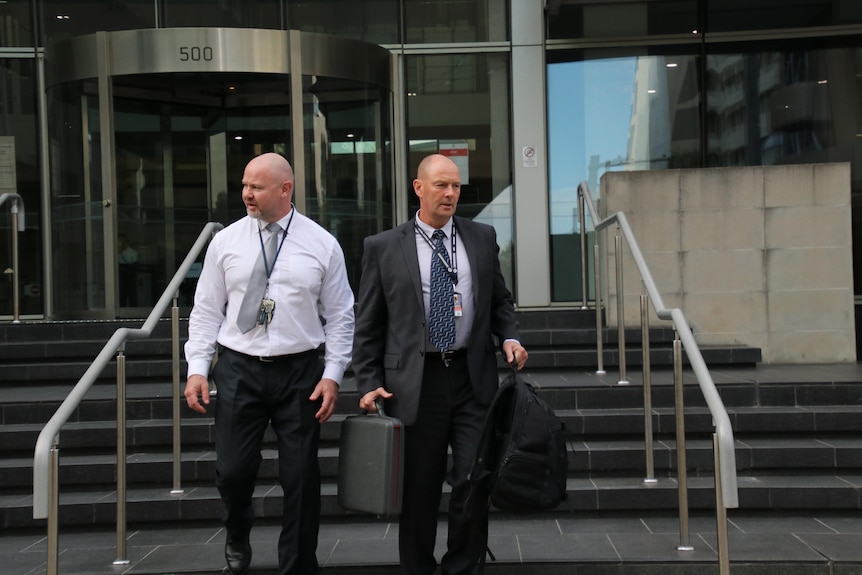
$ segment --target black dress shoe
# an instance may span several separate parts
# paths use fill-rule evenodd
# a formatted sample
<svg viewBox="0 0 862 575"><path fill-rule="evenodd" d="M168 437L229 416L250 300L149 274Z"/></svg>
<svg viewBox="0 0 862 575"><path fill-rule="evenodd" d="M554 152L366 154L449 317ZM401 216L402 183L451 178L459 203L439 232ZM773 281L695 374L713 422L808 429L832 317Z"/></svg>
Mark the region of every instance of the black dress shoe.
<svg viewBox="0 0 862 575"><path fill-rule="evenodd" d="M248 535L231 537L229 535L225 545L225 557L228 569L234 575L240 575L246 571L250 564L252 556L252 550L248 539Z"/></svg>

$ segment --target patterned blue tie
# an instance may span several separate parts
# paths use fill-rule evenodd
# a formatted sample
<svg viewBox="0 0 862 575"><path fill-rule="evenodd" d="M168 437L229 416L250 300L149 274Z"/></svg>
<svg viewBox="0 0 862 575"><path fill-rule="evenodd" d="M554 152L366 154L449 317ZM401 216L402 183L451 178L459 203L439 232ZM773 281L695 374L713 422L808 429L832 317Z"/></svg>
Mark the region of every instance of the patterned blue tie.
<svg viewBox="0 0 862 575"><path fill-rule="evenodd" d="M454 288L447 270L450 264L449 256L443 242L445 235L442 230L436 230L432 237L436 253L432 253L432 257L430 281L430 299L429 332L430 341L442 352L451 348L455 341ZM438 255L445 259L445 264Z"/></svg>

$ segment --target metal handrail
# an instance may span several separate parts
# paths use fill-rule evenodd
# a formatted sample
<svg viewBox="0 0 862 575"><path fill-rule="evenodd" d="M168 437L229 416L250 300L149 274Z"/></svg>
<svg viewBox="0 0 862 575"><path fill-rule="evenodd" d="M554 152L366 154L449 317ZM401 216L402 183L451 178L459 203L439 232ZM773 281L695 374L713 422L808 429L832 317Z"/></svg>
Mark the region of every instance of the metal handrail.
<svg viewBox="0 0 862 575"><path fill-rule="evenodd" d="M57 493L56 484L58 480L51 465L51 451L58 448L60 430L81 402L87 392L118 350L122 350L128 339L143 339L149 337L170 304L192 266L214 233L222 229L223 225L217 222L206 223L202 231L141 328L137 329L118 328L57 410L40 433L35 446L33 473L33 519L51 519L49 512L56 513L57 509L49 509L52 490ZM125 422L118 422L118 427L125 428ZM118 461L118 466L126 463Z"/></svg>
<svg viewBox="0 0 862 575"><path fill-rule="evenodd" d="M586 182L581 182L578 187L578 193L584 200L593 222L595 231L599 231L614 223L618 225L626 240L639 273L659 318L672 321L688 357L691 368L695 375L713 420L718 438L721 479L720 483L725 508L738 508L737 478L733 434L729 417L691 330L681 309L677 308L666 308L626 217L623 212L616 212L603 220L599 218Z"/></svg>
<svg viewBox="0 0 862 575"><path fill-rule="evenodd" d="M625 380L625 365L623 327L622 252L621 234L625 237L647 294L641 296L642 306L651 298L657 315L660 319L672 321L675 329L674 348L674 380L679 504L680 508L680 540L679 551L691 551L688 532L688 501L686 479L684 412L682 397L682 347L684 347L713 420L713 445L715 465L715 488L719 573L725 575L730 574L727 534L727 523L726 509L739 507L733 432L728 415L689 326L681 309L665 307L639 246L623 212L615 212L603 220L599 218L586 182L578 184L578 194L582 236L585 236L584 205L589 211L597 233L616 222L617 232L615 239L618 313L617 323L620 334L620 384ZM644 337L644 392L646 405L649 381L647 359L649 342ZM600 302L597 279L596 288L597 309ZM642 331L648 327L642 317ZM652 434L649 426L645 425L646 433ZM645 410L645 418L651 418L651 414ZM647 449L651 448L649 438L647 438ZM586 276L586 270L582 268L582 276ZM598 270L598 256L595 265ZM601 330L597 336L601 340Z"/></svg>
<svg viewBox="0 0 862 575"><path fill-rule="evenodd" d="M17 234L24 231L25 227L25 214L23 198L18 193L4 193L0 195L0 206L9 198L11 201L11 212L13 216L12 233L12 268L13 292L12 296L13 302L13 323L20 323L19 314L19 297L18 264L18 239ZM20 203L20 211L17 205Z"/></svg>

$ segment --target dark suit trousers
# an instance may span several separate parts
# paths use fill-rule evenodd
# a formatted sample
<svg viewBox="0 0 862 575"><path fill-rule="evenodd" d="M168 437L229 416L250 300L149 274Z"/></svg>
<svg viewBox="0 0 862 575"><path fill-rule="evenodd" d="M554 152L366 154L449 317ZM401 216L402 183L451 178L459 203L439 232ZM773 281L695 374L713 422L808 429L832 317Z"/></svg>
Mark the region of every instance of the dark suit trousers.
<svg viewBox="0 0 862 575"><path fill-rule="evenodd" d="M405 429L405 460L403 501L399 525L399 542L402 571L405 575L431 575L436 569L436 560L434 554L438 515L444 479L452 486L448 516L448 546L441 562L443 575L483 573L487 535L487 502L466 514L465 503L469 489L468 477L476 451L486 411L476 400L469 378L466 359L460 356L446 368L439 358L428 358L425 363L417 421ZM447 448L452 445L452 466L447 475Z"/></svg>
<svg viewBox="0 0 862 575"><path fill-rule="evenodd" d="M254 519L252 500L257 474L261 463L261 444L267 427L270 423L277 437L279 479L284 495L282 528L278 543L279 575L304 575L318 573L316 552L320 515L320 476L317 450L321 426L315 418L320 402L310 402L308 398L322 375L323 369L316 350L274 362L265 362L225 349L214 369L213 376L219 392L215 401L216 465L216 484L225 506L224 524L229 533L246 533L251 529Z"/></svg>

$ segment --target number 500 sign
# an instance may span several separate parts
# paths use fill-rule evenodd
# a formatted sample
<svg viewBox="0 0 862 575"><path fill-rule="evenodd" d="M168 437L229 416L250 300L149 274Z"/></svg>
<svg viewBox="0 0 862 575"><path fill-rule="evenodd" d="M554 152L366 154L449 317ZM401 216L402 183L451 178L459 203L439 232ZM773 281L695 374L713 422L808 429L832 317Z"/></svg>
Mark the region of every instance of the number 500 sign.
<svg viewBox="0 0 862 575"><path fill-rule="evenodd" d="M213 49L209 46L181 46L179 49L179 60L182 62L188 62L213 61Z"/></svg>

